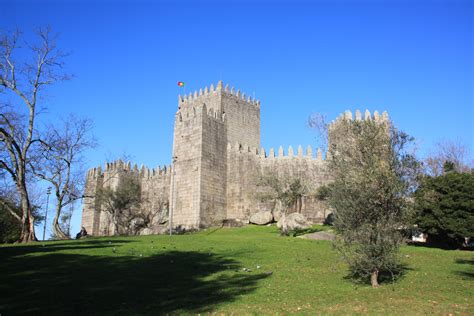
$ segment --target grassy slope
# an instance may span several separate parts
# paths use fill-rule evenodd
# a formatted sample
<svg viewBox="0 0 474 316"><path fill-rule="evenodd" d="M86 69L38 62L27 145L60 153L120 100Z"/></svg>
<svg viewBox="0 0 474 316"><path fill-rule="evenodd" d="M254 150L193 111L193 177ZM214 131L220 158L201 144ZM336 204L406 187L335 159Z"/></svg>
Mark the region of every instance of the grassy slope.
<svg viewBox="0 0 474 316"><path fill-rule="evenodd" d="M395 284L385 284L379 289L354 284L344 278L348 270L332 250L330 242L278 236L275 227L248 227L244 228L210 230L190 235L100 238L77 241L36 243L31 245L0 247L0 314L5 315L25 313L64 314L140 314L218 312L242 314L289 314L293 313L314 314L351 314L358 313L411 315L416 314L474 314L473 296L474 292L474 253L405 246L402 250L408 268L405 276ZM242 271L243 267L250 268L251 272Z"/></svg>

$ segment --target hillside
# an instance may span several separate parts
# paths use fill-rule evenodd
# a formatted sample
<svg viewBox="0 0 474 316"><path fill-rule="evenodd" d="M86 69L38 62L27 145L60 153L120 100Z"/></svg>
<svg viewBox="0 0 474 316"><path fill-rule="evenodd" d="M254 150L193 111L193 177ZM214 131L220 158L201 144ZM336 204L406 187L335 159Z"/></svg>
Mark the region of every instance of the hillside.
<svg viewBox="0 0 474 316"><path fill-rule="evenodd" d="M474 291L474 253L465 251L450 251L406 245L402 250L406 267L404 276L395 283L386 282L377 290L365 285L357 285L346 279L347 267L341 262L328 241L316 241L290 237L280 237L275 227L261 227L249 226L241 229L214 229L186 235L101 238L93 238L77 241L39 242L34 244L0 247L0 311L1 315L24 314L148 314L221 312L227 314L290 314L294 313L315 314L353 314L357 313L410 315L417 314L474 314L472 295Z"/></svg>

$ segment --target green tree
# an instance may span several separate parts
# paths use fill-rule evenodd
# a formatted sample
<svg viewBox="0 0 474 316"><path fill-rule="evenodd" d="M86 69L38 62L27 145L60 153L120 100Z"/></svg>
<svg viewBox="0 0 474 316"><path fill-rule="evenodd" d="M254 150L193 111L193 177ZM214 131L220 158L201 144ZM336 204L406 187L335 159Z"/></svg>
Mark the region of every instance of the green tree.
<svg viewBox="0 0 474 316"><path fill-rule="evenodd" d="M428 234L431 241L450 247L457 247L462 246L466 237L474 237L474 173L459 173L449 169L453 164L445 164L445 173L437 177L426 177L415 194L418 213L416 220L417 224L422 231Z"/></svg>
<svg viewBox="0 0 474 316"><path fill-rule="evenodd" d="M4 204L9 204L11 209L15 211L21 217L21 210L12 203L2 198L4 203L0 203L0 243L12 243L18 240L20 236L21 228L21 222L16 218L9 213L5 208Z"/></svg>
<svg viewBox="0 0 474 316"><path fill-rule="evenodd" d="M105 187L98 190L96 194L96 198L102 206L104 211L110 214L110 217L114 226L114 234L118 235L122 233L128 234L130 233L129 229L132 218L139 213L141 202L141 187L140 183L136 177L129 173L118 174L119 180L117 188Z"/></svg>
<svg viewBox="0 0 474 316"><path fill-rule="evenodd" d="M379 286L379 274L388 272L393 276L400 268L399 247L403 239L400 230L410 223L413 208L410 196L415 189L419 165L413 156L408 152L409 146L413 139L406 134L395 129L384 115L383 119L354 120L345 118L340 119L329 127L329 150L328 167L335 180L329 187L328 201L334 212L334 226L338 236L336 246L349 266L353 277L371 281L373 287Z"/></svg>
<svg viewBox="0 0 474 316"><path fill-rule="evenodd" d="M311 189L308 183L301 177L280 176L276 174L271 173L266 175L261 176L257 182L257 186L264 188L264 193L260 192L256 195L262 200L268 200L279 201L282 206L282 218L285 218L290 208L294 208L297 212L301 212L302 202L303 198L310 194ZM285 220L282 220L283 225L281 226L280 233L283 235L289 235L289 231Z"/></svg>
<svg viewBox="0 0 474 316"><path fill-rule="evenodd" d="M9 197L4 196L0 196L0 243L12 243L18 241L20 236L21 230L21 220L17 217L21 217L21 208L19 207L19 203L15 202L15 200ZM44 216L40 212L41 208L37 205L33 203L32 209L32 213L34 217L34 225L37 226L44 223ZM10 211L13 210L17 216L13 216ZM5 205L8 205L8 210L7 208Z"/></svg>

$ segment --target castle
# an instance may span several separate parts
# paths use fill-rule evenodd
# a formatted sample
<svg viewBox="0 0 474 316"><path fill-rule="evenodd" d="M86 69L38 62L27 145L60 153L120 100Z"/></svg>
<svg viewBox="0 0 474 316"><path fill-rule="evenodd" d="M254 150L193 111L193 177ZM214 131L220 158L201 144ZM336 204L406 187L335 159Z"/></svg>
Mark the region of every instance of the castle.
<svg viewBox="0 0 474 316"><path fill-rule="evenodd" d="M322 152L318 148L314 154L310 146L304 151L300 145L295 152L290 145L285 155L281 146L276 154L273 148L267 153L260 146L260 102L240 92L226 86L220 81L215 87L205 88L183 97L178 96L178 110L175 116L173 147L173 165L161 168L151 169L119 161L106 163L104 171L99 166L88 171L84 196L82 224L91 235L112 235L114 230L109 213L103 211L102 203L94 197L97 190L103 187L116 188L124 174L132 174L140 181L142 209L153 209L166 200L173 228L192 229L221 225L226 220L235 220L247 223L252 214L262 210L272 211L276 203L269 201L260 201L254 193L258 190L256 179L269 174L303 177L309 181L312 187L316 188L331 181ZM310 222L322 222L329 213L325 204L313 197L305 197L298 209ZM163 224L158 221L148 225L147 233L162 233ZM375 111L374 120L387 120L386 112L381 118ZM341 119L352 119L352 113L346 112ZM362 119L361 113L357 111L355 119ZM365 119L371 119L371 115L366 110Z"/></svg>

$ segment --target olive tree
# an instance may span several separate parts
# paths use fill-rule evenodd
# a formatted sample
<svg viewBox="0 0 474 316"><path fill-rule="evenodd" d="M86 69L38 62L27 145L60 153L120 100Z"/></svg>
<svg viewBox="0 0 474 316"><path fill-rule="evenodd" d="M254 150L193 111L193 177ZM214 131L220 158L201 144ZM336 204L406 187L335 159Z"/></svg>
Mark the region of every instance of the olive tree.
<svg viewBox="0 0 474 316"><path fill-rule="evenodd" d="M413 211L413 204L410 196L416 187L419 165L410 150L413 138L395 128L386 115L382 119L377 116L373 119L369 118L354 120L342 117L329 126L329 150L328 167L335 180L329 187L328 201L334 212L334 227L338 236L335 246L349 265L353 277L370 280L372 286L376 288L379 284L379 274L388 272L393 276L400 266L399 255L399 247L403 239L401 231L409 225Z"/></svg>
<svg viewBox="0 0 474 316"><path fill-rule="evenodd" d="M117 174L118 178L118 183L116 187L108 186L98 189L96 193L96 198L101 206L103 211L107 212L110 216L114 229L114 235L118 235L122 233L130 233L128 228L133 217L139 211L141 204L141 185L137 177L130 173L124 173L122 174Z"/></svg>

